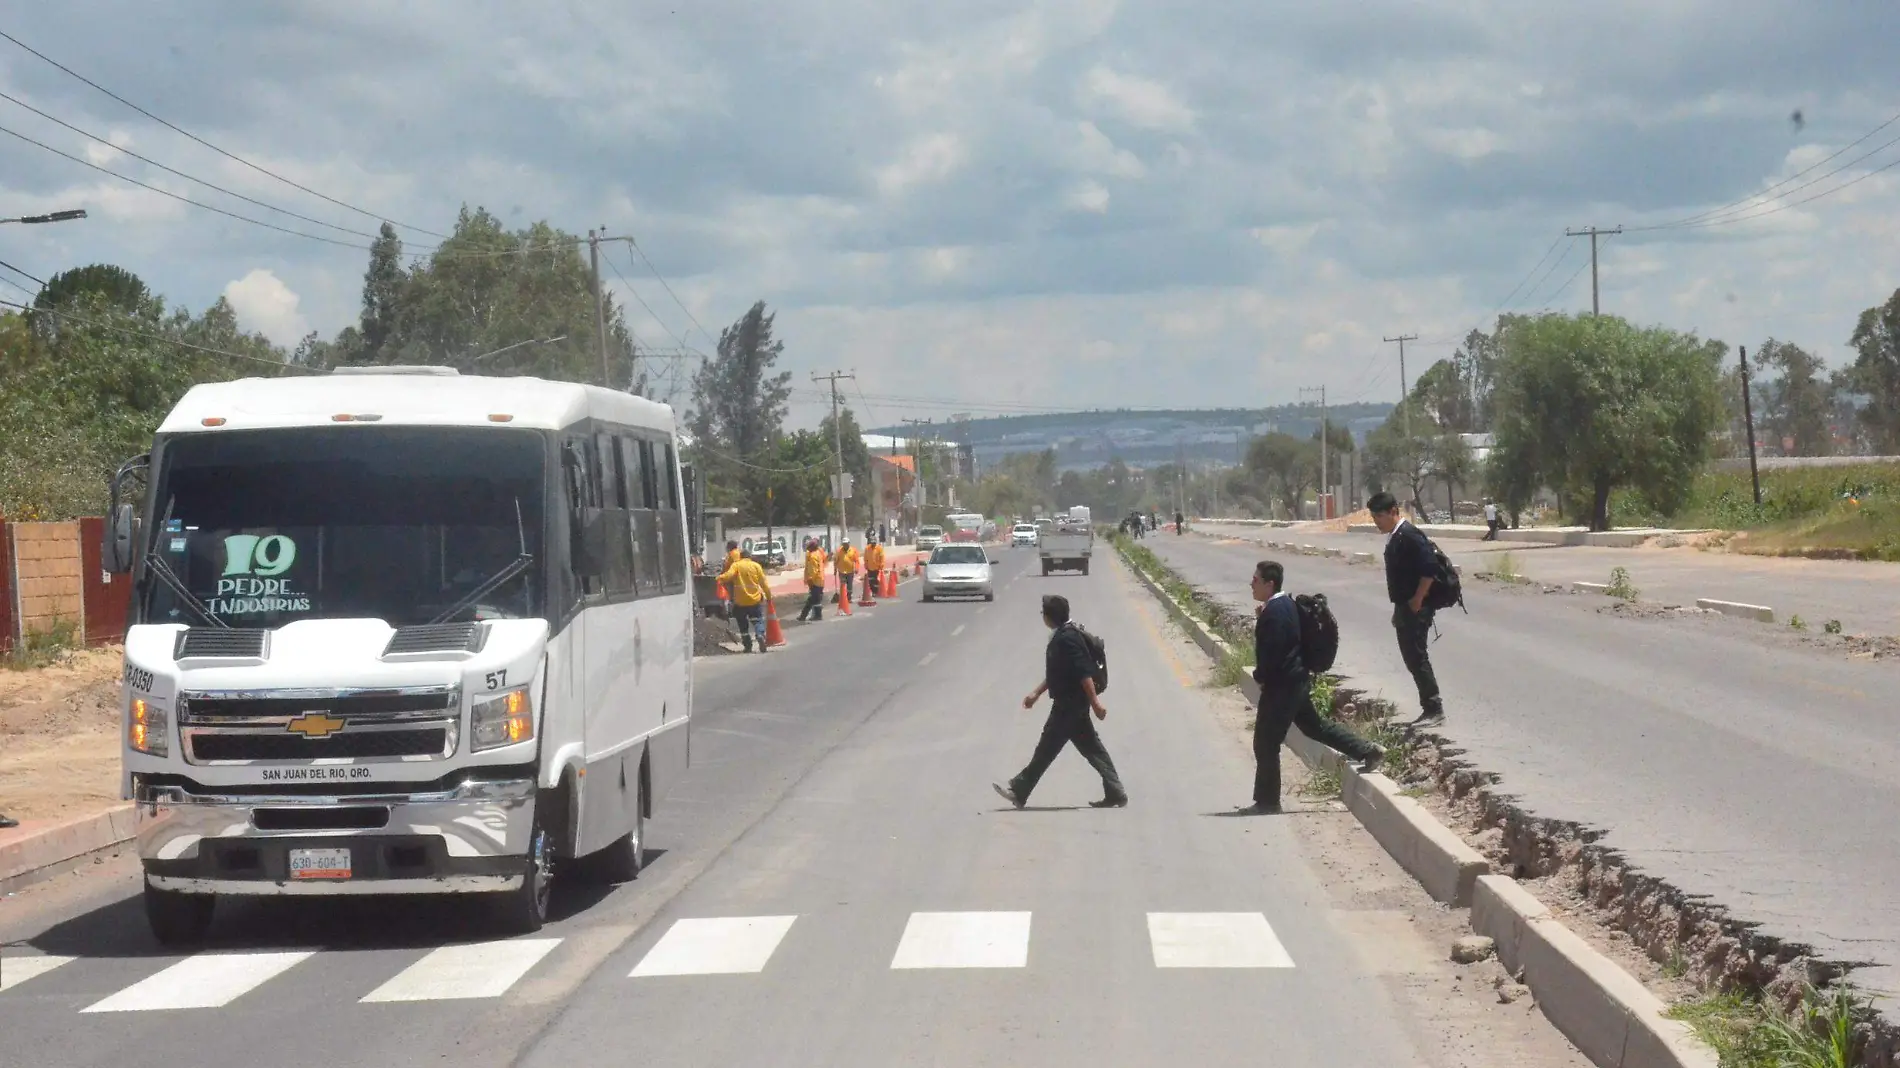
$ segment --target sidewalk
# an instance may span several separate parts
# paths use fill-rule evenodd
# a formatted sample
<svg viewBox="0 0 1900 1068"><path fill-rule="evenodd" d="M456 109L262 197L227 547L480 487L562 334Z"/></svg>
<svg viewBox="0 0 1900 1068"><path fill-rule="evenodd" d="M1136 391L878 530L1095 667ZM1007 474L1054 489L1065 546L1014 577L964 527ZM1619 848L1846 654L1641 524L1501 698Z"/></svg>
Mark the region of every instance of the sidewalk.
<svg viewBox="0 0 1900 1068"><path fill-rule="evenodd" d="M1434 534L1441 548L1469 572L1494 569L1501 554L1508 552L1517 573L1554 586L1580 581L1606 584L1613 568L1625 567L1642 600L1689 606L1704 597L1771 607L1780 626L1797 615L1817 633L1827 620L1840 620L1846 634L1900 636L1900 564L1765 557L1681 548L1663 548L1650 544L1634 548L1486 542ZM1281 529L1207 521L1198 529L1203 535L1245 542L1287 541L1378 555L1386 538L1378 533L1328 533L1314 528L1317 524Z"/></svg>
<svg viewBox="0 0 1900 1068"><path fill-rule="evenodd" d="M18 828L0 829L0 894L9 893L77 867L87 855L128 841L134 836L136 827L133 808L130 804L120 803L93 813L65 819L21 820Z"/></svg>

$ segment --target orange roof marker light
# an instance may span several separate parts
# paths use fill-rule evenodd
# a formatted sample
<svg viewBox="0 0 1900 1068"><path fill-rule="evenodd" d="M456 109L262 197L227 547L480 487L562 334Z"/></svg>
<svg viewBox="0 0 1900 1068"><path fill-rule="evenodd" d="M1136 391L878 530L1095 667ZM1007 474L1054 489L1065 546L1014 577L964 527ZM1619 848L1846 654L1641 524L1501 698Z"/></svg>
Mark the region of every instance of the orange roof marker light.
<svg viewBox="0 0 1900 1068"><path fill-rule="evenodd" d="M491 413L488 417L489 421L497 423L503 423L510 422L514 418L512 414L502 413Z"/></svg>
<svg viewBox="0 0 1900 1068"><path fill-rule="evenodd" d="M379 414L361 414L339 413L331 417L334 422L377 422L383 417Z"/></svg>
<svg viewBox="0 0 1900 1068"><path fill-rule="evenodd" d="M201 419L201 425L208 427L216 427L224 425L226 421L225 417L211 416Z"/></svg>

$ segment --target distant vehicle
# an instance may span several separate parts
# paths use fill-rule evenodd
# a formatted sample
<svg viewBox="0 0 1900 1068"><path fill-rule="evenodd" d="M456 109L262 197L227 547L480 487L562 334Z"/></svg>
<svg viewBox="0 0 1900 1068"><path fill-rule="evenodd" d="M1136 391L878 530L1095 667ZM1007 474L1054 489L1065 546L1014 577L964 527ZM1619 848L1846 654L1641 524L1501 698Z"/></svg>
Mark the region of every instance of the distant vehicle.
<svg viewBox="0 0 1900 1068"><path fill-rule="evenodd" d="M945 534L942 526L930 525L919 526L916 536L916 547L923 551L933 550L944 542Z"/></svg>
<svg viewBox="0 0 1900 1068"><path fill-rule="evenodd" d="M1043 576L1057 570L1078 570L1088 575L1094 537L1092 529L1086 527L1077 529L1070 525L1060 525L1055 531L1040 536L1039 547Z"/></svg>
<svg viewBox="0 0 1900 1068"><path fill-rule="evenodd" d="M945 597L981 597L986 601L994 601L991 562L983 546L970 544L945 544L934 549L925 565L922 583L922 600L926 603Z"/></svg>
<svg viewBox="0 0 1900 1068"><path fill-rule="evenodd" d="M1072 507L1069 511L1069 517L1072 522L1085 527L1092 525L1092 514L1089 506L1079 505Z"/></svg>
<svg viewBox="0 0 1900 1068"><path fill-rule="evenodd" d="M742 548L756 561L764 567L774 569L786 566L789 549L788 539L782 535L776 535L768 542L765 538L754 539L749 537L742 540Z"/></svg>
<svg viewBox="0 0 1900 1068"><path fill-rule="evenodd" d="M1039 536L1038 528L1032 523L1018 523L1012 529L1011 543L1013 547L1034 547L1038 544Z"/></svg>

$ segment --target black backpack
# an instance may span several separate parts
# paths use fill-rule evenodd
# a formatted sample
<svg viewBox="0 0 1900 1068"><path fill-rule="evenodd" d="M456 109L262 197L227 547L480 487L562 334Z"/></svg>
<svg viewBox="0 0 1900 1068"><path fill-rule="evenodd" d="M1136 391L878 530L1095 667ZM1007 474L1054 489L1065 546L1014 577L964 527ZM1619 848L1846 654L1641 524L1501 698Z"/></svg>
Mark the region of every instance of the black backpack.
<svg viewBox="0 0 1900 1068"><path fill-rule="evenodd" d="M1300 638L1299 653L1302 664L1309 673L1317 674L1329 671L1335 662L1339 644L1339 628L1324 594L1304 594L1293 597L1298 614Z"/></svg>
<svg viewBox="0 0 1900 1068"><path fill-rule="evenodd" d="M1092 675L1097 695L1104 693L1109 684L1105 642L1103 638L1088 631L1078 623L1071 623L1083 637L1095 666Z"/></svg>
<svg viewBox="0 0 1900 1068"><path fill-rule="evenodd" d="M1427 590L1424 602L1425 607L1435 611L1448 609L1454 605L1464 609L1460 577L1455 567L1440 547L1428 538L1427 543L1432 553L1435 567L1432 586Z"/></svg>

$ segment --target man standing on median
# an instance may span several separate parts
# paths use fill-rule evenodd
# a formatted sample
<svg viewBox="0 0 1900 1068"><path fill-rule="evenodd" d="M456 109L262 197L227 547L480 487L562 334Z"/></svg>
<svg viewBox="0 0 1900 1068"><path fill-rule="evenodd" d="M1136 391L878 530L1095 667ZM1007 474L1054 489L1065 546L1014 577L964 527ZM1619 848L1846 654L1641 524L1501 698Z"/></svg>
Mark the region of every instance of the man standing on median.
<svg viewBox="0 0 1900 1068"><path fill-rule="evenodd" d="M1338 750L1359 763L1362 770L1373 770L1384 760L1384 748L1351 732L1338 722L1319 716L1311 700L1311 678L1301 653L1301 626L1298 606L1285 588L1284 566L1274 560L1257 563L1251 582L1252 597L1260 604L1255 625L1255 679L1262 691L1253 735L1256 764L1252 804L1240 810L1245 814L1278 814L1281 810L1280 749L1290 728L1296 726L1310 738Z"/></svg>
<svg viewBox="0 0 1900 1068"><path fill-rule="evenodd" d="M1046 691L1053 705L1029 764L1007 784L992 783L997 793L1020 810L1043 775L1065 746L1072 743L1103 779L1104 798L1090 803L1095 808L1125 807L1129 800L1112 760L1089 717L1106 720L1107 711L1095 690L1095 657L1082 630L1071 621L1069 600L1059 595L1045 595L1042 600L1042 619L1052 633L1045 650L1045 680L1023 700L1023 707L1031 710Z"/></svg>
<svg viewBox="0 0 1900 1068"><path fill-rule="evenodd" d="M1429 656L1429 640L1435 611L1425 603L1438 568L1429 538L1401 514L1394 495L1380 491L1367 502L1377 529L1389 536L1383 555L1389 598L1394 606L1393 622L1402 659L1415 682L1422 711L1418 724L1434 725L1443 721L1444 713L1439 687Z"/></svg>
<svg viewBox="0 0 1900 1068"><path fill-rule="evenodd" d="M857 571L859 559L858 554L848 537L842 537L841 547L836 558L836 567L840 585L840 596L843 601L851 601L853 581Z"/></svg>
<svg viewBox="0 0 1900 1068"><path fill-rule="evenodd" d="M816 538L809 538L805 544L804 579L808 587L808 598L798 618L799 622L812 621L822 621L822 611L826 555Z"/></svg>
<svg viewBox="0 0 1900 1068"><path fill-rule="evenodd" d="M751 653L756 635L759 653L767 653L763 617L763 602L769 591L763 568L748 556L742 555L738 561L730 565L719 577L718 581L726 584L731 591L734 613L745 652Z"/></svg>

